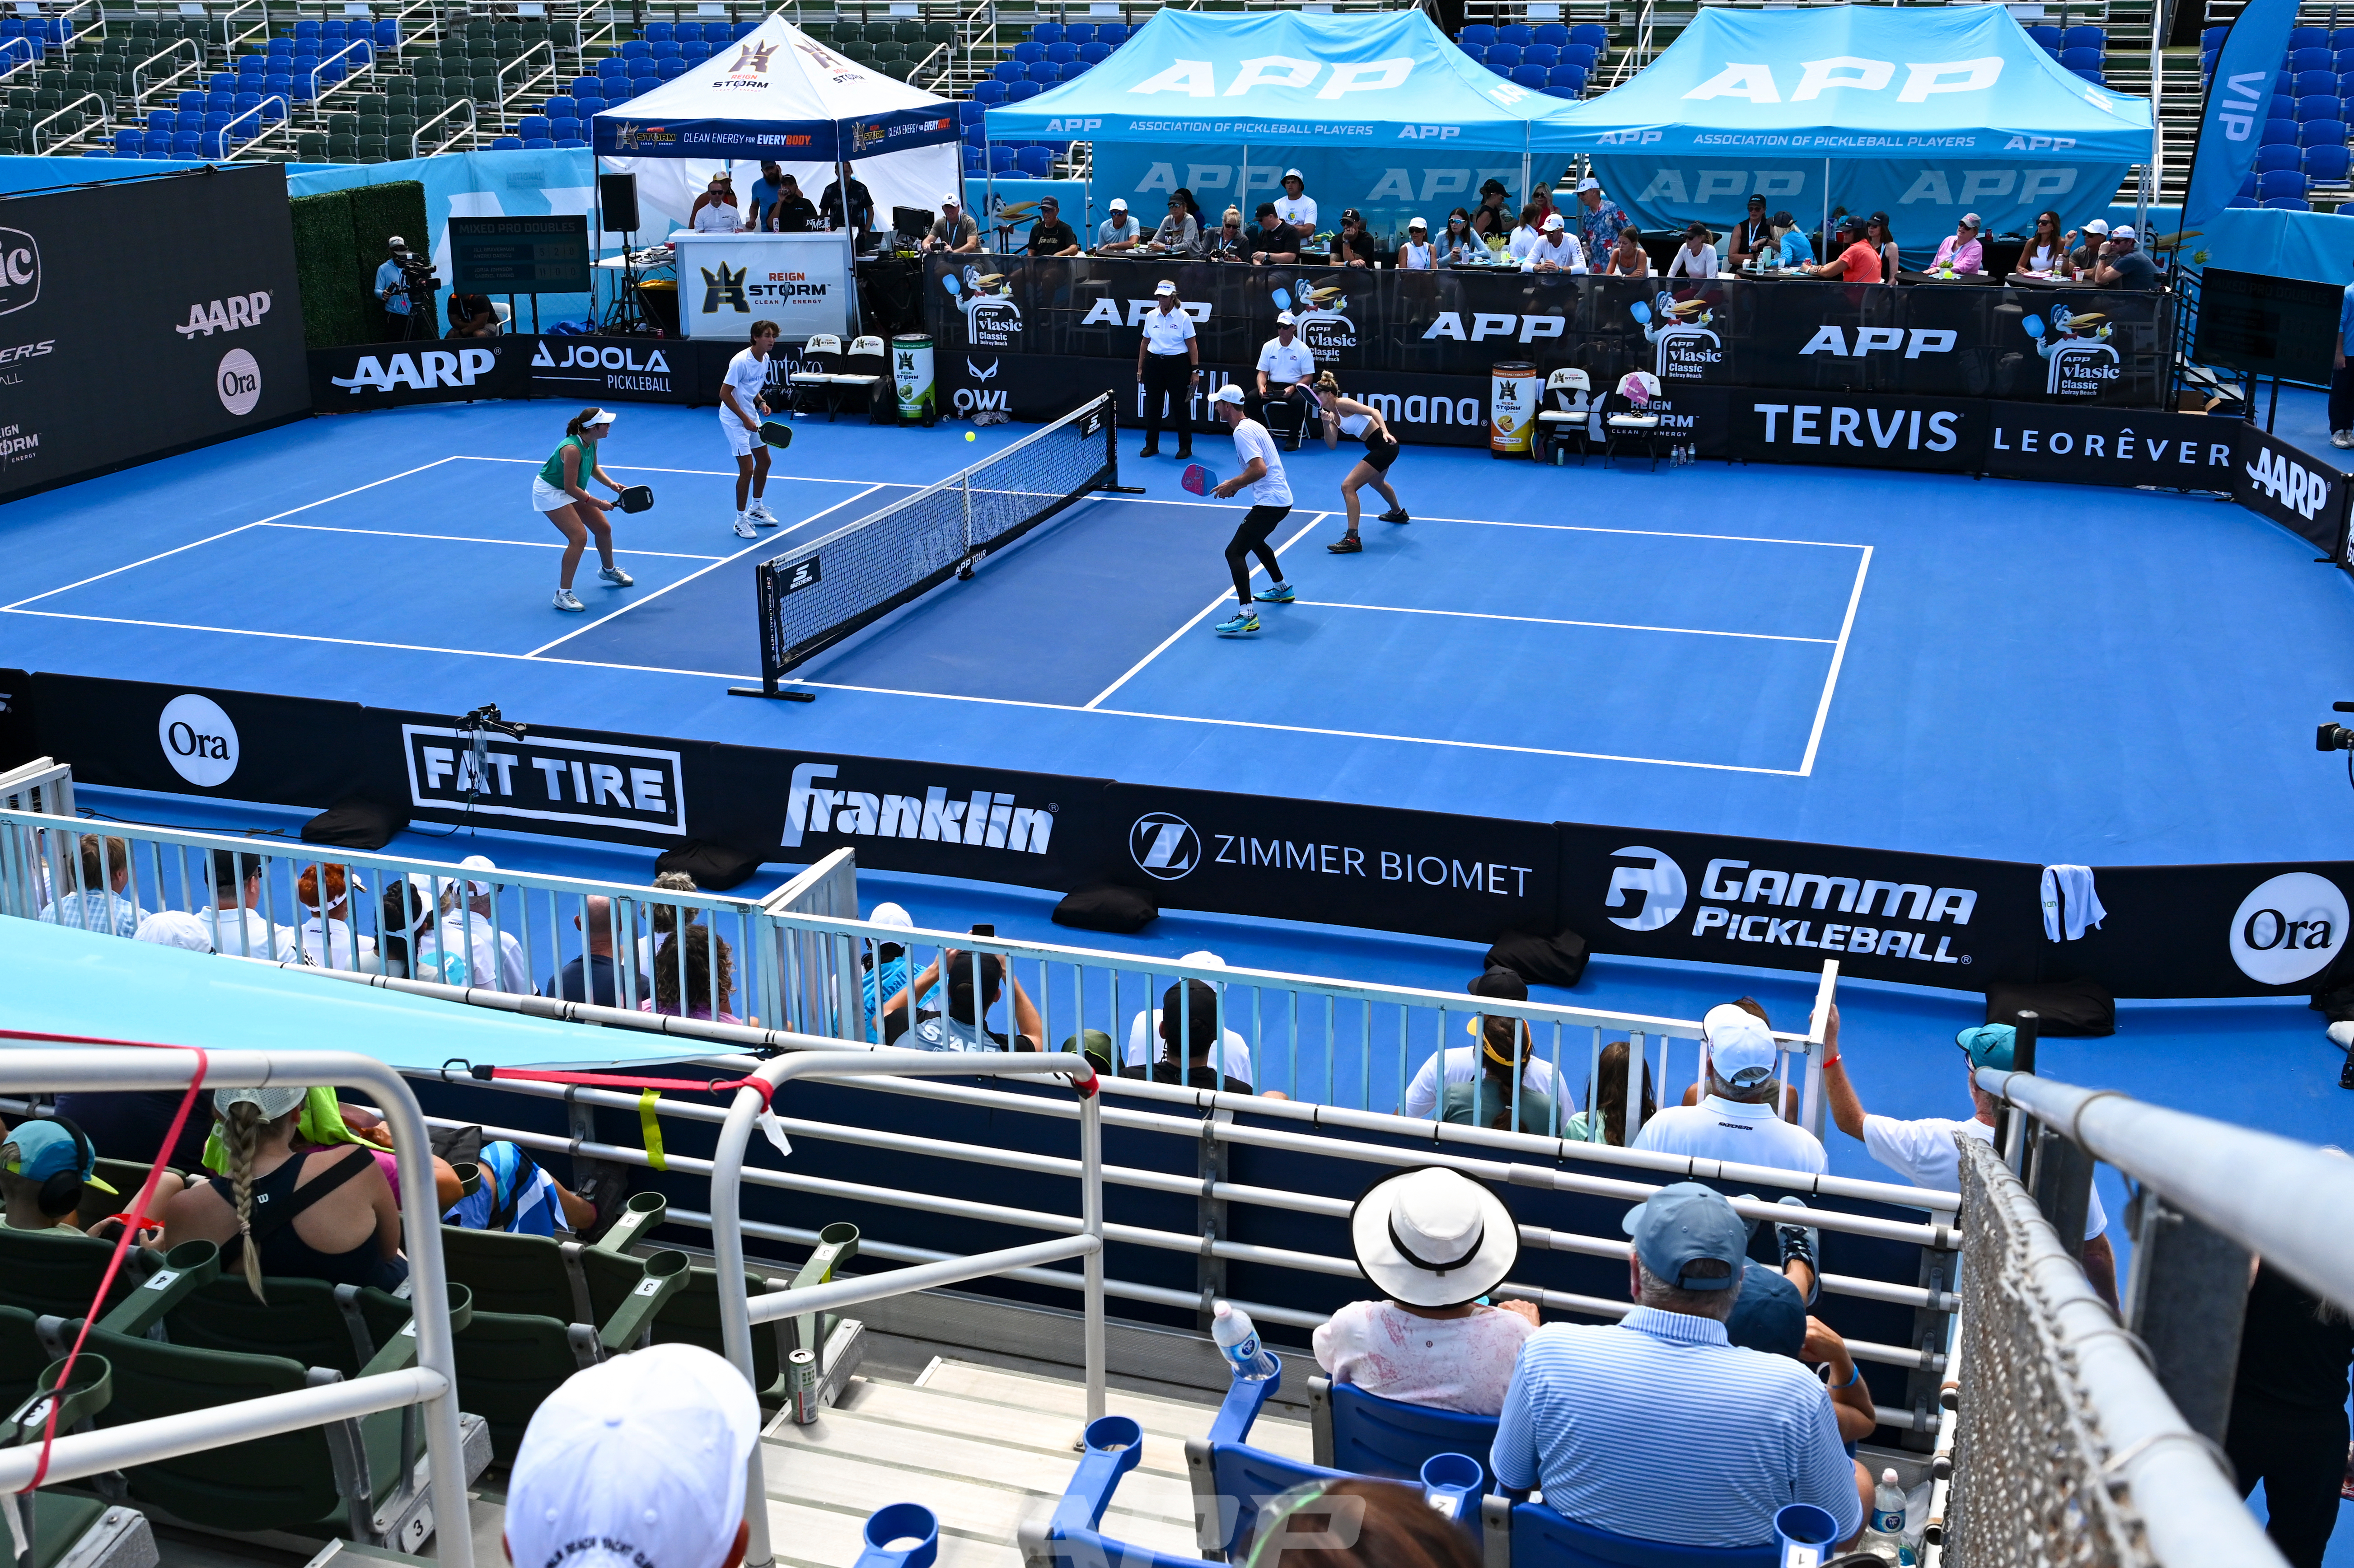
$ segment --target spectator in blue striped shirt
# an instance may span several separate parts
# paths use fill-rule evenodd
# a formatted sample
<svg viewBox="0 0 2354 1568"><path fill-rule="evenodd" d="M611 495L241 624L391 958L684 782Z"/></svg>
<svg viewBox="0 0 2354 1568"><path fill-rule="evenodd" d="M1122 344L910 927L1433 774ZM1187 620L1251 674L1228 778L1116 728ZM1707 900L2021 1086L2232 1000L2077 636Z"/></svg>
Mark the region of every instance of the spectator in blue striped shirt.
<svg viewBox="0 0 2354 1568"><path fill-rule="evenodd" d="M1742 1547L1771 1542L1775 1512L1791 1502L1811 1503L1831 1514L1842 1541L1859 1534L1864 1521L1853 1466L1843 1449L1829 1398L1817 1377L1795 1361L1733 1346L1724 1327L1740 1289L1747 1229L1724 1197L1694 1181L1668 1185L1628 1213L1623 1224L1633 1240L1629 1287L1638 1305L1615 1327L1555 1325L1540 1329L1525 1344L1500 1418L1490 1462L1499 1485L1519 1495L1541 1485L1546 1503L1570 1519L1622 1535L1675 1546Z"/></svg>
<svg viewBox="0 0 2354 1568"><path fill-rule="evenodd" d="M131 881L130 848L123 837L87 835L80 838L80 893L63 893L39 913L39 920L69 927L101 932L129 938L134 936L146 912L119 894Z"/></svg>

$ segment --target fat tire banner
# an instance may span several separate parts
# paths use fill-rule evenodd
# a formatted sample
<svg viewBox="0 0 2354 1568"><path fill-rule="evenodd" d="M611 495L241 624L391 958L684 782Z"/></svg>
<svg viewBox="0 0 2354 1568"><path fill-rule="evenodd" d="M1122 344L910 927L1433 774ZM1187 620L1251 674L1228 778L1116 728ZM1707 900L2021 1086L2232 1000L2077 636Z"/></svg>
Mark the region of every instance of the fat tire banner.
<svg viewBox="0 0 2354 1568"><path fill-rule="evenodd" d="M55 189L0 198L0 501L281 423L309 411L302 323L284 173L275 164L206 168L136 180Z"/></svg>
<svg viewBox="0 0 2354 1568"><path fill-rule="evenodd" d="M1509 930L1577 933L1596 951L1676 961L1815 970L1834 958L1845 975L1956 990L2091 977L2123 997L2295 995L2342 981L2354 863L2094 868L2105 921L2072 942L2046 929L2040 865L1645 828L1543 822L1186 789L924 761L779 750L529 725L524 736L491 736L481 772L453 717L315 699L52 674L0 672L0 769L48 754L69 762L81 783L316 808L361 795L434 823L467 823L667 849L695 839L727 844L769 863L808 864L842 847L869 867L1062 891L1107 881L1139 889L1164 907L1365 928L1483 944Z"/></svg>
<svg viewBox="0 0 2354 1568"><path fill-rule="evenodd" d="M1633 280L1466 269L1433 272L1218 265L1206 262L984 256L933 259L926 264L925 319L940 352L1133 361L1159 280L1171 279L1195 321L1203 361L1254 366L1282 308L1300 316L1300 339L1347 387L1359 371L1485 378L1497 361L1533 361L1541 376L1558 367L1584 367L1600 390L1634 368L1702 386L2154 407L2159 403L2175 311L2173 296L2153 292L1923 285L1850 285L1812 281Z"/></svg>

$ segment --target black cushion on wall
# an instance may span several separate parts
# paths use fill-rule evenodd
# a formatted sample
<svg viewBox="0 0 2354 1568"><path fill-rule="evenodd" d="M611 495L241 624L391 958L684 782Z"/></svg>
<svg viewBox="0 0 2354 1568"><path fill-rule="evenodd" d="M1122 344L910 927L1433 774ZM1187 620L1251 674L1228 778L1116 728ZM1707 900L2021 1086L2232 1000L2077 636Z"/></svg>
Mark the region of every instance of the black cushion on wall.
<svg viewBox="0 0 2354 1568"><path fill-rule="evenodd" d="M408 825L409 819L406 811L364 797L353 796L342 800L304 824L300 833L305 842L370 851L380 849Z"/></svg>
<svg viewBox="0 0 2354 1568"><path fill-rule="evenodd" d="M2115 1009L2113 995L2096 980L2084 979L2032 985L2005 985L1989 989L1987 993L1987 1022L2016 1023L2019 1012L2031 1010L2039 1014L2038 1036L2106 1036L2115 1033Z"/></svg>
<svg viewBox="0 0 2354 1568"><path fill-rule="evenodd" d="M1578 983L1589 956L1585 939L1574 931L1564 930L1551 938L1507 930L1487 952L1487 965L1510 969L1528 983L1569 988Z"/></svg>
<svg viewBox="0 0 2354 1568"><path fill-rule="evenodd" d="M699 839L694 839L663 853L656 861L657 873L683 872L692 877L699 889L719 891L734 887L750 878L760 866L758 859L726 844Z"/></svg>
<svg viewBox="0 0 2354 1568"><path fill-rule="evenodd" d="M1074 890L1059 902L1051 917L1055 923L1080 928L1132 935L1158 917L1159 909L1145 895L1132 888L1109 885L1098 885Z"/></svg>

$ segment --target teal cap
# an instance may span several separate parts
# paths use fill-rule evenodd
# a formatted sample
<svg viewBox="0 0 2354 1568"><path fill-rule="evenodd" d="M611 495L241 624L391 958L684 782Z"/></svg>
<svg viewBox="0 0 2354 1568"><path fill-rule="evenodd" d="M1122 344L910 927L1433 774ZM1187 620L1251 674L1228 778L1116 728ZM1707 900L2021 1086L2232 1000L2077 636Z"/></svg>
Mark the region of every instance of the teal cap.
<svg viewBox="0 0 2354 1568"><path fill-rule="evenodd" d="M1990 1023L1962 1030L1956 1036L1956 1043L1967 1054L1973 1068L1988 1067L2000 1071L2013 1070L2016 1033L2011 1024Z"/></svg>

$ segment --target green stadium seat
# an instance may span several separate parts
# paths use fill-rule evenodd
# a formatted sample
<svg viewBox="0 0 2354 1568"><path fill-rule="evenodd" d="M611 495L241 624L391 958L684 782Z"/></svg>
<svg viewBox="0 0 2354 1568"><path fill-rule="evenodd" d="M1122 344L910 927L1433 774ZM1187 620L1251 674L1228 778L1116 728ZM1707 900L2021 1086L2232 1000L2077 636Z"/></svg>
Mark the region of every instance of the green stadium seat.
<svg viewBox="0 0 2354 1568"><path fill-rule="evenodd" d="M97 1568L111 1564L157 1560L151 1528L138 1511L80 1493L48 1489L28 1500L28 1568L58 1568L68 1562ZM52 1353L58 1348L42 1335L33 1315L16 1308L0 1307L0 1408L24 1415L26 1424L10 1430L12 1423L0 1423L0 1446L37 1441L47 1415L46 1402L29 1410L24 1408L61 1358ZM111 1397L112 1370L105 1357L85 1353L75 1364L74 1388L58 1409L58 1433L84 1432Z"/></svg>
<svg viewBox="0 0 2354 1568"><path fill-rule="evenodd" d="M387 157L387 137L379 132L372 134L361 133L355 139L357 154L364 161L371 157L381 158Z"/></svg>
<svg viewBox="0 0 2354 1568"><path fill-rule="evenodd" d="M355 139L350 136L339 136L330 135L327 139L327 158L334 162L356 162L358 155Z"/></svg>
<svg viewBox="0 0 2354 1568"><path fill-rule="evenodd" d="M112 1244L66 1232L28 1232L0 1227L0 1303L41 1314L77 1319L88 1313L114 1250ZM106 1305L117 1307L162 1266L162 1259L151 1250L134 1248L127 1255Z"/></svg>
<svg viewBox="0 0 2354 1568"><path fill-rule="evenodd" d="M214 1280L185 1296L164 1320L173 1344L237 1353L286 1357L308 1366L331 1368L346 1379L355 1378L406 1326L413 1316L410 1301L385 1291L305 1278L269 1277L264 1280L265 1301L256 1299L241 1273Z"/></svg>
<svg viewBox="0 0 2354 1568"><path fill-rule="evenodd" d="M324 162L330 160L329 139L325 134L317 132L306 132L296 135L297 157L299 161L311 163Z"/></svg>

